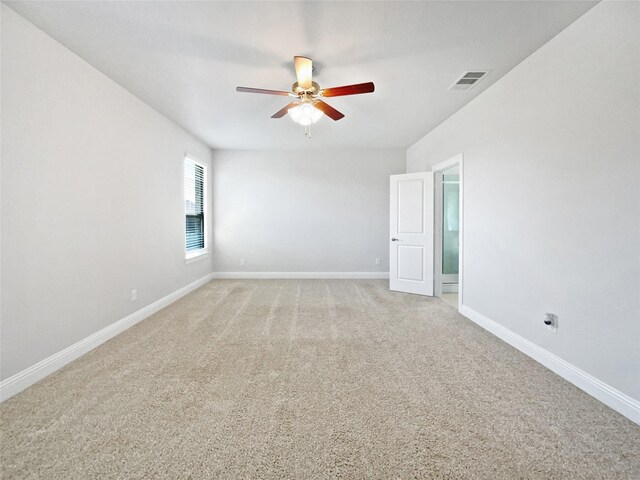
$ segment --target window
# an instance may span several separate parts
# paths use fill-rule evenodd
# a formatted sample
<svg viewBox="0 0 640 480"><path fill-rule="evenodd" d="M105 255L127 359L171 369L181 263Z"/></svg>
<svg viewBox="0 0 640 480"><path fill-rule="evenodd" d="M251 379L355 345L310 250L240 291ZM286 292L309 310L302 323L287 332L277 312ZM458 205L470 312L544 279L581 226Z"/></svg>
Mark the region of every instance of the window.
<svg viewBox="0 0 640 480"><path fill-rule="evenodd" d="M206 229L205 212L206 198L205 194L206 190L206 166L186 156L184 164L185 237L185 250L187 259L195 258L206 253Z"/></svg>

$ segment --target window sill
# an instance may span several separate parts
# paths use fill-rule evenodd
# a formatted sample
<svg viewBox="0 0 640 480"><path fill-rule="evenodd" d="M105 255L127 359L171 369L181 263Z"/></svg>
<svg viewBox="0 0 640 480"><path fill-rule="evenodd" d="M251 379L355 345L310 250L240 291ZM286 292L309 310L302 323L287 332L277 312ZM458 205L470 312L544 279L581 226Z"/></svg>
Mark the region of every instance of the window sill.
<svg viewBox="0 0 640 480"><path fill-rule="evenodd" d="M209 251L205 250L196 250L198 251L193 251L186 254L185 259L185 264L189 264L208 257L210 253Z"/></svg>

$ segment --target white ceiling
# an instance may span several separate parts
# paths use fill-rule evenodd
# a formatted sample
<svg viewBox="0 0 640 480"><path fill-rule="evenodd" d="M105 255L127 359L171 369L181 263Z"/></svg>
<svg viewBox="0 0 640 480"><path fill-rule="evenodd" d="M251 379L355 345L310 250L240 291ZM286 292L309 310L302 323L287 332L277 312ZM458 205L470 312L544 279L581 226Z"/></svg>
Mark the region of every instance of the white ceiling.
<svg viewBox="0 0 640 480"><path fill-rule="evenodd" d="M399 2L165 2L121 1L101 2L6 1L9 6L164 115L215 148L248 149L344 148L351 147L406 148L443 121L594 5L594 1ZM288 90L295 78L292 62L293 55L311 56L317 69L314 78L323 87L374 81L376 93L326 100L347 116L336 123L324 116L313 128L313 140L305 139L302 128L286 117L275 121L269 117L289 101L284 97L236 93L236 85ZM493 72L470 91L446 91L465 70L488 69Z"/></svg>

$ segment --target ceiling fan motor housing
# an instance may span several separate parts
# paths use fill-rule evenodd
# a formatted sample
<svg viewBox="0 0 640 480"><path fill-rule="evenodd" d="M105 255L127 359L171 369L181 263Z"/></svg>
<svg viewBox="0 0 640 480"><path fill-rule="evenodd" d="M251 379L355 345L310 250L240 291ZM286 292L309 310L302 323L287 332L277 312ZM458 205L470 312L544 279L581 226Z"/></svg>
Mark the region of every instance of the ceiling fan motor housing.
<svg viewBox="0 0 640 480"><path fill-rule="evenodd" d="M298 95L302 95L306 94L313 95L318 95L320 89L318 83L312 82L311 88L304 88L300 86L298 82L294 82L292 86L292 92Z"/></svg>

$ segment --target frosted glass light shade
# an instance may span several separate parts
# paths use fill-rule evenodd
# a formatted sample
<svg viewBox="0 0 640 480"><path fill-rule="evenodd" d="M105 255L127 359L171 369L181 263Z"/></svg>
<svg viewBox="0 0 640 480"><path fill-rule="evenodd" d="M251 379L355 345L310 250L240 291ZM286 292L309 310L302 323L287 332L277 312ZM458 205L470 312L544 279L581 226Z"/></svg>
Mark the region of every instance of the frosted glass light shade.
<svg viewBox="0 0 640 480"><path fill-rule="evenodd" d="M288 110L288 113L292 120L300 125L307 126L317 122L322 116L324 112L322 112L309 103L304 103Z"/></svg>

